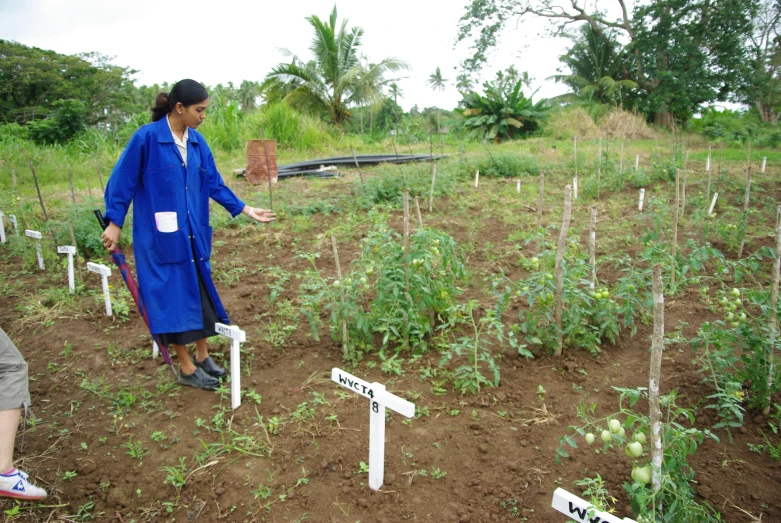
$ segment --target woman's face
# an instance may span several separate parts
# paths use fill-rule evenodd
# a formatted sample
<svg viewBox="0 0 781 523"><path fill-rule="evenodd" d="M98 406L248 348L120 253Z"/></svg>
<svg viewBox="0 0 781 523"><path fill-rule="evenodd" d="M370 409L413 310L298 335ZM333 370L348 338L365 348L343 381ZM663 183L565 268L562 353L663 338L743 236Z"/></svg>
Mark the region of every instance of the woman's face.
<svg viewBox="0 0 781 523"><path fill-rule="evenodd" d="M182 115L181 115L183 123L188 127L195 129L206 119L206 109L209 104L209 97L204 100L182 108Z"/></svg>

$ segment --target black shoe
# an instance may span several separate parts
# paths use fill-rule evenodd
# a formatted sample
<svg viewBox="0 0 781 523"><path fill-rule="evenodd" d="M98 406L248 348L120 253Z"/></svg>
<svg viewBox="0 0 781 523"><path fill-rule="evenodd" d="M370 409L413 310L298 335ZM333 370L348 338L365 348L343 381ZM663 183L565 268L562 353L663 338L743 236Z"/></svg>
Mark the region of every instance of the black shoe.
<svg viewBox="0 0 781 523"><path fill-rule="evenodd" d="M208 375L205 371L197 367L194 373L189 375L183 374L180 369L177 381L183 385L190 386L204 390L216 390L219 386L219 381L216 379Z"/></svg>
<svg viewBox="0 0 781 523"><path fill-rule="evenodd" d="M201 369L211 376L218 379L223 379L227 374L225 370L217 365L210 356L205 359L199 363L196 358L193 361L196 367Z"/></svg>

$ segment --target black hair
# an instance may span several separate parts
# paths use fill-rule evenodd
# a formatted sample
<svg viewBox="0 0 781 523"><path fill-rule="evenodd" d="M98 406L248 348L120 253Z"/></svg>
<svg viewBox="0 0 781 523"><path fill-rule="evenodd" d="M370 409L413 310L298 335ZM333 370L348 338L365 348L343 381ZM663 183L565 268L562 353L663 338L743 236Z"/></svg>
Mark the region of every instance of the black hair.
<svg viewBox="0 0 781 523"><path fill-rule="evenodd" d="M208 92L204 86L195 80L185 79L176 83L169 93L159 93L156 98L155 105L152 109L152 121L155 122L163 118L173 110L177 103L181 103L186 107L204 100L209 97Z"/></svg>

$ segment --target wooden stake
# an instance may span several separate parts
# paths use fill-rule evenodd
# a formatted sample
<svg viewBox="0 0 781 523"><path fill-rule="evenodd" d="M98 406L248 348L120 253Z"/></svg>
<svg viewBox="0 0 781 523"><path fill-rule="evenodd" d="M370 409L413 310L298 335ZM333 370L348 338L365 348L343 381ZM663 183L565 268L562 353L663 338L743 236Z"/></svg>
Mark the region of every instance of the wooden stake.
<svg viewBox="0 0 781 523"><path fill-rule="evenodd" d="M76 203L75 194L73 183L73 179L70 164L68 164L67 171L68 169L68 174L71 193L72 197L72 201L74 204Z"/></svg>
<svg viewBox="0 0 781 523"><path fill-rule="evenodd" d="M432 179L430 191L429 204L429 212L432 212L433 204L433 194L435 186L436 172L437 168L436 164L432 164Z"/></svg>
<svg viewBox="0 0 781 523"><path fill-rule="evenodd" d="M73 227L72 223L69 222L68 226L71 240L72 244L76 249L75 256L75 261L79 271L80 280L83 281L83 268L80 263L78 248L76 241Z"/></svg>
<svg viewBox="0 0 781 523"><path fill-rule="evenodd" d="M574 164L575 178L577 178L578 174L578 165L577 144L577 135L575 135L574 140Z"/></svg>
<svg viewBox="0 0 781 523"><path fill-rule="evenodd" d="M15 168L12 168L11 171L12 176L13 188L15 193L18 193L17 181L15 172Z"/></svg>
<svg viewBox="0 0 781 523"><path fill-rule="evenodd" d="M341 302L344 307L345 300L341 269L335 237L332 233L331 237L332 241L332 245L335 261L337 273L337 277L342 287L341 290ZM346 320L343 316L342 321L342 346L343 358L346 362L348 359L348 347L347 340L348 342Z"/></svg>
<svg viewBox="0 0 781 523"><path fill-rule="evenodd" d="M688 171L689 170L685 169L683 178L681 196L681 213L680 215L682 219L685 215L686 199L687 177ZM688 152L687 155L688 158Z"/></svg>
<svg viewBox="0 0 781 523"><path fill-rule="evenodd" d="M99 165L96 160L96 171L99 182L101 187L101 191L105 194L105 187L100 173L100 169Z"/></svg>
<svg viewBox="0 0 781 523"><path fill-rule="evenodd" d="M544 183L545 177L544 172L541 171L539 178L540 182L539 194L537 206L537 232L538 236L537 247L537 253L539 254L541 250L543 233L542 230L542 211L543 205L544 187Z"/></svg>
<svg viewBox="0 0 781 523"><path fill-rule="evenodd" d="M273 201L272 178L272 174L270 170L270 166L266 147L265 142L264 134L262 128L260 128L260 133L264 154L266 161L268 181L269 193L270 202L269 203L269 209L273 211Z"/></svg>
<svg viewBox="0 0 781 523"><path fill-rule="evenodd" d="M624 140L622 140L621 143L620 159L619 170L619 180L620 188L623 188L623 172L624 150Z"/></svg>
<svg viewBox="0 0 781 523"><path fill-rule="evenodd" d="M568 184L565 188L564 213L562 225L560 232L556 256L555 269L556 286L555 303L555 319L557 330L557 345L555 351L555 356L561 356L563 347L563 337L562 318L563 304L562 300L563 284L563 273L561 265L566 245L566 240L571 218L572 198L572 187Z"/></svg>
<svg viewBox="0 0 781 523"><path fill-rule="evenodd" d="M420 208L419 204L419 200L417 196L414 199L419 225L420 228L423 228L423 222Z"/></svg>
<svg viewBox="0 0 781 523"><path fill-rule="evenodd" d="M680 213L680 171L676 169L675 196L675 206L673 230L672 255L672 269L670 281L673 286L676 280L677 260L678 230L679 215Z"/></svg>
<svg viewBox="0 0 781 523"><path fill-rule="evenodd" d="M743 211L741 234L741 241L738 253L738 259L742 259L744 248L747 229L749 202L750 198L751 176L751 166L750 162L751 148L751 141L748 142L747 165L746 185L745 187Z"/></svg>
<svg viewBox="0 0 781 523"><path fill-rule="evenodd" d="M662 281L662 266L658 263L652 269L653 312L654 321L649 379L650 430L651 450L653 467L652 478L652 484L654 491L658 491L661 485L661 473L663 457L662 441L663 437L659 395L661 368L664 344L664 299Z"/></svg>
<svg viewBox="0 0 781 523"><path fill-rule="evenodd" d="M776 313L778 300L779 288L779 283L781 272L781 205L777 206L776 235L776 258L773 266L771 296L770 321L771 339L766 345L766 356L768 363L767 396L763 410L763 414L769 415L771 403L771 393L773 385L774 365L774 349L776 345L779 332L778 327L778 321Z"/></svg>
<svg viewBox="0 0 781 523"><path fill-rule="evenodd" d="M49 220L48 215L44 205L36 173L28 153L25 150L25 154L28 161L28 164L32 172L40 204L41 205L45 220L47 223Z"/></svg>
<svg viewBox="0 0 781 523"><path fill-rule="evenodd" d="M709 151L706 163L707 181L707 193L706 204L710 201L711 197L711 186L712 182L711 169L711 146L709 146Z"/></svg>
<svg viewBox="0 0 781 523"><path fill-rule="evenodd" d="M591 278L589 286L592 291L595 289L596 283L596 228L597 208L592 206L591 210L589 244L591 271Z"/></svg>
<svg viewBox="0 0 781 523"><path fill-rule="evenodd" d="M599 138L598 161L597 165L598 169L598 176L597 185L598 199L600 199L600 192L601 174L602 152L602 137Z"/></svg>
<svg viewBox="0 0 781 523"><path fill-rule="evenodd" d="M357 158L354 151L353 147L351 145L351 150L354 160L355 166L358 172L361 183L365 182L364 181Z"/></svg>
<svg viewBox="0 0 781 523"><path fill-rule="evenodd" d="M404 213L403 243L405 263L405 308L404 312L405 330L405 349L409 347L409 322L407 309L406 305L409 299L409 231L409 189L405 189L403 200Z"/></svg>

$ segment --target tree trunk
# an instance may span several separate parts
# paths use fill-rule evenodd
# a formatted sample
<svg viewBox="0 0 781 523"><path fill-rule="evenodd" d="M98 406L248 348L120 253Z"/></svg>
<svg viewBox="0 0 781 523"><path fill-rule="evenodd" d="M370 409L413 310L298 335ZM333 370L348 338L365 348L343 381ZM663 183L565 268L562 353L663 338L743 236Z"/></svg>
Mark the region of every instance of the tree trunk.
<svg viewBox="0 0 781 523"><path fill-rule="evenodd" d="M674 131L678 129L677 128L675 121L672 115L669 111L666 110L654 113L654 121L655 125L669 129Z"/></svg>
<svg viewBox="0 0 781 523"><path fill-rule="evenodd" d="M755 103L758 112L763 123L767 123L768 122L774 125L778 125L778 118L779 116L777 112L773 110L771 105L765 103L761 100L757 100Z"/></svg>

